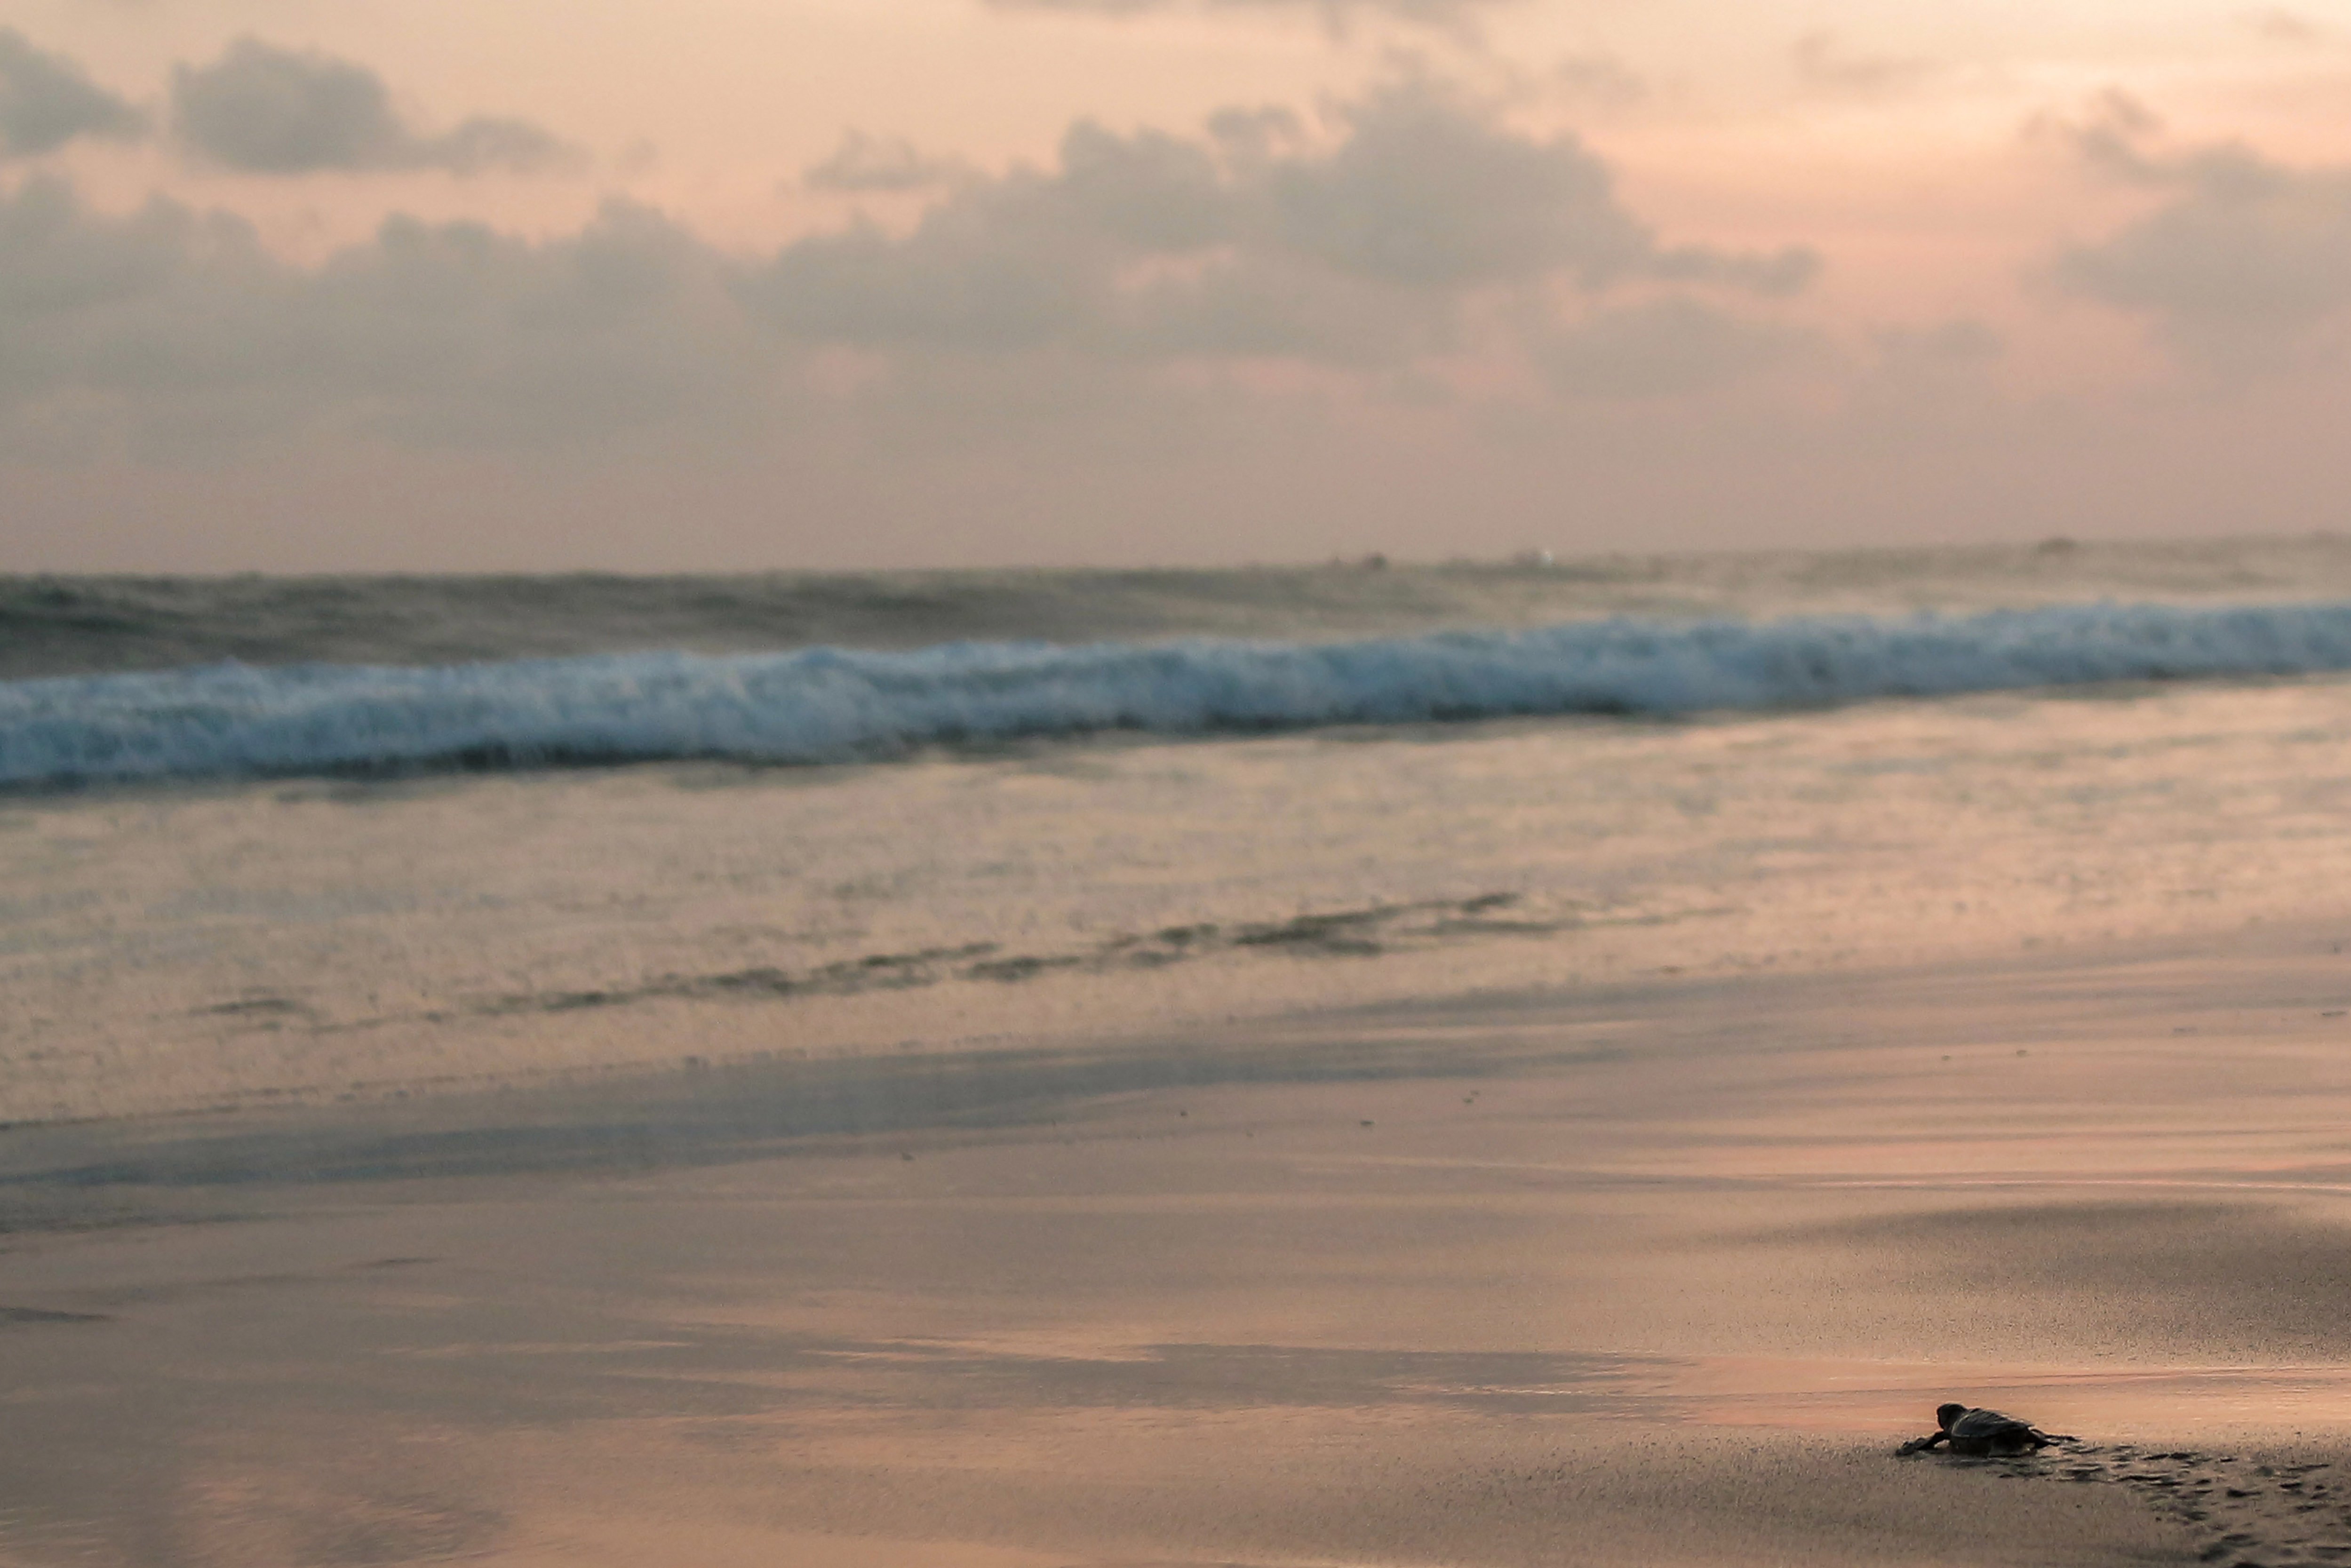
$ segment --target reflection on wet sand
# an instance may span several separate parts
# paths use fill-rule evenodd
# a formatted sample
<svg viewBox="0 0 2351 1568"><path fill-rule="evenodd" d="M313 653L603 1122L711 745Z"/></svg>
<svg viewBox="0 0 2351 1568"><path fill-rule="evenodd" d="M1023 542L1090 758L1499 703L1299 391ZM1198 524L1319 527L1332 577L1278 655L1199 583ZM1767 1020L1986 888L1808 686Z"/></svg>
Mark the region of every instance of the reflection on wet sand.
<svg viewBox="0 0 2351 1568"><path fill-rule="evenodd" d="M2322 993L2337 985L2331 945L2284 933L2234 950L1827 979L1743 980L1320 1016L1144 1050L747 1066L365 1107L14 1130L0 1161L0 1564L760 1563L1016 1568L1186 1563L2128 1563L2337 1561L2335 1481L2351 1431L2351 1065ZM2016 1463L1892 1458L1947 1398L2022 1410L2085 1445Z"/></svg>

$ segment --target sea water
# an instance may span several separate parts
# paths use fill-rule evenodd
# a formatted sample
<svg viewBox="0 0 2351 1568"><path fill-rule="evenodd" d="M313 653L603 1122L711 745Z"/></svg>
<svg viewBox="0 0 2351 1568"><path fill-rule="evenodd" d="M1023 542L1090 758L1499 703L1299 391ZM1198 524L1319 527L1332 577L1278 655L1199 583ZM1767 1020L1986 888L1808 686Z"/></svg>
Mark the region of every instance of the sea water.
<svg viewBox="0 0 2351 1568"><path fill-rule="evenodd" d="M1656 976L1914 963L1979 951L2212 936L2254 922L2339 920L2351 858L2351 543L2309 540L1154 573L1015 572L655 579L0 580L0 1119L23 1121L530 1082L554 1072L686 1066L742 1056L944 1051L1189 1031L1299 1009L1474 991L1609 987Z"/></svg>

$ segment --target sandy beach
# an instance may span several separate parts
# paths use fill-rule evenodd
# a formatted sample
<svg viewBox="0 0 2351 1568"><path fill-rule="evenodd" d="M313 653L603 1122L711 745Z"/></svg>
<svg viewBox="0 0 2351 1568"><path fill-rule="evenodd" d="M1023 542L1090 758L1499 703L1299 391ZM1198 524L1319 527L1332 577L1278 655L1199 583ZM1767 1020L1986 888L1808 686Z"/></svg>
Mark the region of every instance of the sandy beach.
<svg viewBox="0 0 2351 1568"><path fill-rule="evenodd" d="M19 1L0 11L0 1568L2351 1568L2351 5L1591 5L1555 0ZM1920 1450L1949 1402L2023 1419L2032 1454Z"/></svg>
<svg viewBox="0 0 2351 1568"><path fill-rule="evenodd" d="M10 1130L0 1191L0 1563L27 1564L642 1563L1060 1568L1193 1564L2324 1563L2351 1551L2351 968L2332 929L2304 928L1859 975L1688 980L1319 1013L1155 1042L579 1077L468 1096ZM2032 1461L1894 1458L1946 1397L2001 1406L2084 1441Z"/></svg>

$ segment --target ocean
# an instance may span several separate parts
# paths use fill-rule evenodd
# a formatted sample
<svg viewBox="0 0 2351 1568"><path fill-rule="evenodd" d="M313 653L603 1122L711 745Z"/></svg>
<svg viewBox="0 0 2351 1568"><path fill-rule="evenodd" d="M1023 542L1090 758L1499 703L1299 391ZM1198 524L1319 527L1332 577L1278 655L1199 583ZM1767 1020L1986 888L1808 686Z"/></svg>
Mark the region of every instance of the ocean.
<svg viewBox="0 0 2351 1568"><path fill-rule="evenodd" d="M753 1058L927 1052L1136 1037L1381 999L1604 988L1650 975L1866 969L1999 951L2211 936L2258 923L2342 919L2351 859L2351 542L2328 538L2211 542L1176 571L402 579L0 579L0 1113L14 1123L426 1092Z"/></svg>

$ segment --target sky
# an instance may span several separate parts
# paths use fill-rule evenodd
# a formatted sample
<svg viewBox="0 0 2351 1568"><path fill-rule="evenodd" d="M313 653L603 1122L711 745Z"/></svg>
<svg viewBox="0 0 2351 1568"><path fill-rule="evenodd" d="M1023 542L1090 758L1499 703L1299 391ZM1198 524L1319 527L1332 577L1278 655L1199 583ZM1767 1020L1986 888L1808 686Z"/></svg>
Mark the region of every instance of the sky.
<svg viewBox="0 0 2351 1568"><path fill-rule="evenodd" d="M2166 0L16 0L0 15L0 571L653 570L1164 564L1865 545L2332 531L2351 523L2351 0L2280 7Z"/></svg>

